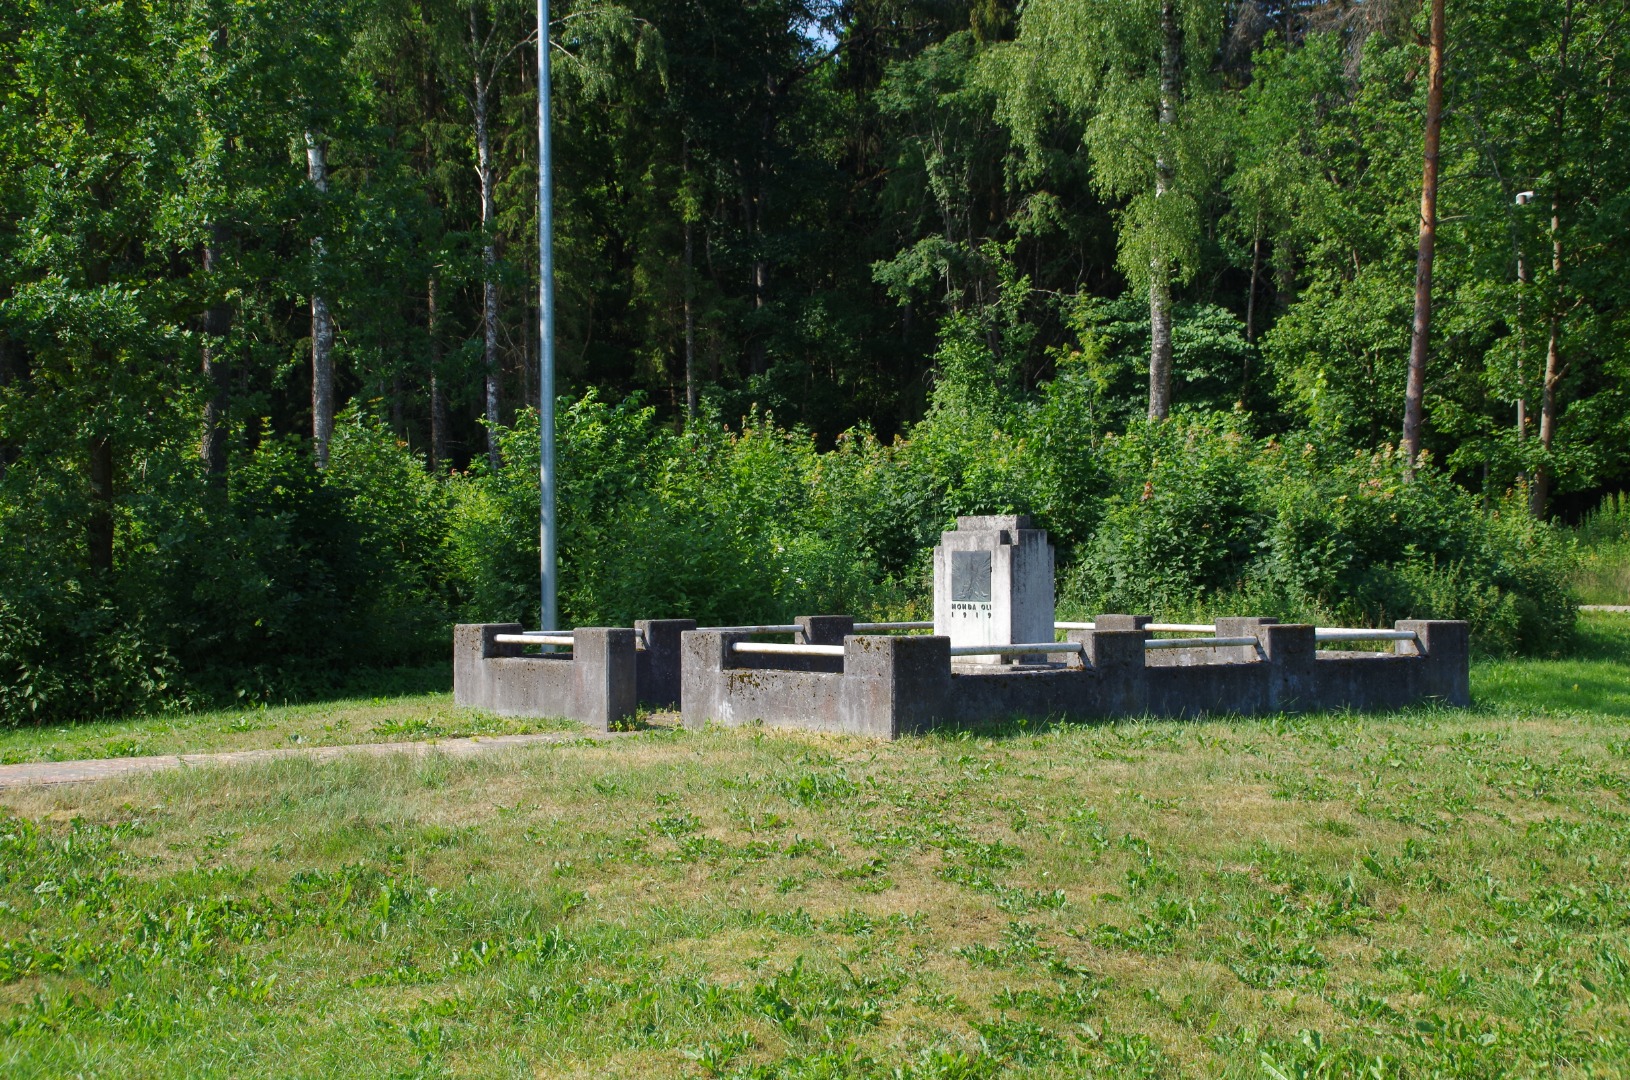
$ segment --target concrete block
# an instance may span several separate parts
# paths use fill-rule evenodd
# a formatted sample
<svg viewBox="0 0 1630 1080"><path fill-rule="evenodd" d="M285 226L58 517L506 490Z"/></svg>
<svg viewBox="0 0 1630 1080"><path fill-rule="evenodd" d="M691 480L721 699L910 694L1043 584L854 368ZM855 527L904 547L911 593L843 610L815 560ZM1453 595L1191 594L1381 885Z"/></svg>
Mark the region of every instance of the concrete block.
<svg viewBox="0 0 1630 1080"><path fill-rule="evenodd" d="M1306 624L1278 624L1270 620L1261 620L1255 630L1259 648L1269 667L1266 706L1271 711L1304 711L1322 707L1320 685L1316 673L1317 653L1314 626Z"/></svg>
<svg viewBox="0 0 1630 1080"><path fill-rule="evenodd" d="M497 636L519 634L522 627L515 624L467 624L454 628L455 703L510 716L569 718L602 730L635 712L637 701L637 675L633 631L625 628L584 628L577 631L573 651L525 656L522 643L497 643Z"/></svg>
<svg viewBox="0 0 1630 1080"><path fill-rule="evenodd" d="M1100 631L1113 631L1142 630L1154 621L1151 616L1141 615L1109 614L1099 614L1092 620L1096 629Z"/></svg>
<svg viewBox="0 0 1630 1080"><path fill-rule="evenodd" d="M633 627L643 636L645 647L636 651L639 703L650 708L665 709L678 707L681 697L681 634L696 627L696 620L686 619L637 620Z"/></svg>
<svg viewBox="0 0 1630 1080"><path fill-rule="evenodd" d="M1146 664L1145 633L1138 625L1119 628L1104 628L1101 615L1093 631L1071 631L1067 637L1084 645L1085 660L1099 680L1097 707L1101 715L1122 716L1137 716L1145 714L1149 707L1148 671Z"/></svg>
<svg viewBox="0 0 1630 1080"><path fill-rule="evenodd" d="M843 645L846 637L854 633L855 618L848 616L799 616L794 621L799 628L794 635L794 643L816 645Z"/></svg>
<svg viewBox="0 0 1630 1080"><path fill-rule="evenodd" d="M1250 663L1264 660L1266 655L1261 652L1260 633L1262 626L1276 624L1279 620L1271 618L1253 618L1223 617L1215 620L1215 636L1220 637L1255 637L1259 639L1257 645L1231 647L1211 650L1213 662L1225 662Z"/></svg>
<svg viewBox="0 0 1630 1080"><path fill-rule="evenodd" d="M635 714L638 703L637 668L634 633L631 628L580 628L575 631L571 664L574 678L574 719L598 730L609 730L613 723Z"/></svg>
<svg viewBox="0 0 1630 1080"><path fill-rule="evenodd" d="M1412 641L1397 642L1397 652L1401 655L1422 655L1425 660L1419 691L1424 696L1435 698L1454 706L1465 707L1471 704L1469 685L1469 624L1462 621L1432 620L1403 620L1396 623L1396 629L1414 632L1419 639L1419 647Z"/></svg>
<svg viewBox="0 0 1630 1080"><path fill-rule="evenodd" d="M951 689L950 640L941 636L849 635L844 642L845 652L839 730L893 740L901 735L929 730L949 717L948 698Z"/></svg>

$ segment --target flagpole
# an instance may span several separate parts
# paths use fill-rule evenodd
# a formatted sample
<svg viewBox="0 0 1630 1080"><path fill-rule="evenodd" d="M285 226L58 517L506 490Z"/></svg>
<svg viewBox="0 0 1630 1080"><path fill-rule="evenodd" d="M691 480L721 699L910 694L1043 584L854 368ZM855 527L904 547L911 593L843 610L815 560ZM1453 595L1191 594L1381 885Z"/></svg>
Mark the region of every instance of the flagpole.
<svg viewBox="0 0 1630 1080"><path fill-rule="evenodd" d="M539 177L540 359L540 557L541 630L559 630L557 603L557 526L555 500L556 465L555 458L555 323L552 239L553 229L552 150L550 114L551 93L548 0L537 0Z"/></svg>

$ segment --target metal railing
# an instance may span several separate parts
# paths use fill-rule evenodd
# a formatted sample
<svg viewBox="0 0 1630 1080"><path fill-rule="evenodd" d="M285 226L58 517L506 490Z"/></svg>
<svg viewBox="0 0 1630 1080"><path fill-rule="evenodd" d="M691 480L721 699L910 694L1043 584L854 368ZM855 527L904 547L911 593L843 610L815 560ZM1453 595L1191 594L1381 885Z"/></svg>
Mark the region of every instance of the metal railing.
<svg viewBox="0 0 1630 1080"><path fill-rule="evenodd" d="M1085 648L1079 643L1071 642L1052 643L989 644L953 646L949 650L951 656L1041 654L1046 653L1083 653Z"/></svg>
<svg viewBox="0 0 1630 1080"><path fill-rule="evenodd" d="M752 642L737 642L732 645L732 651L747 654L795 655L806 656L831 656L842 657L846 651L843 645L822 645Z"/></svg>
<svg viewBox="0 0 1630 1080"><path fill-rule="evenodd" d="M1150 623L1141 628L1147 632L1160 633L1174 632L1181 633L1202 633L1216 630L1214 624ZM1055 630L1096 630L1095 622L1054 622Z"/></svg>
<svg viewBox="0 0 1630 1080"><path fill-rule="evenodd" d="M1415 631L1358 628L1315 627L1315 642L1324 643L1407 641L1420 642ZM1081 652L1079 644L1063 643L952 646L952 656L1059 652ZM1146 638L1146 650L1240 647L1258 644L1256 637ZM842 655L843 646L764 643L736 643L736 651L771 654L802 655ZM531 631L496 635L493 641L502 644L572 647L574 630L557 631ZM764 624L747 626L697 628L715 632L749 634L794 634L802 629L795 624ZM853 627L857 633L933 629L933 622L896 622L888 623L858 623ZM1151 623L1142 628L1149 633L1196 633L1215 629L1215 624ZM1056 630L1093 630L1093 623L1057 622ZM636 630L636 639L643 642L643 636Z"/></svg>
<svg viewBox="0 0 1630 1080"><path fill-rule="evenodd" d="M517 634L503 634L495 635L494 641L501 644L513 644L570 647L574 645L573 637L565 633L545 634L538 632Z"/></svg>
<svg viewBox="0 0 1630 1080"><path fill-rule="evenodd" d="M1155 639L1146 639L1144 645L1146 650L1161 650L1199 648L1215 648L1255 646L1258 642L1256 637L1214 637Z"/></svg>
<svg viewBox="0 0 1630 1080"><path fill-rule="evenodd" d="M1418 641L1418 634L1412 631L1361 628L1315 627L1315 639L1319 642L1409 641ZM1141 629L1149 633L1196 633L1215 632L1216 624L1149 623ZM1095 630L1095 622L1055 622L1055 630ZM1162 644L1160 648L1187 647L1180 645ZM1252 640L1231 643L1248 643Z"/></svg>
<svg viewBox="0 0 1630 1080"><path fill-rule="evenodd" d="M1412 631L1369 629L1328 628L1315 628L1315 640L1321 642L1358 641L1418 641L1418 634Z"/></svg>

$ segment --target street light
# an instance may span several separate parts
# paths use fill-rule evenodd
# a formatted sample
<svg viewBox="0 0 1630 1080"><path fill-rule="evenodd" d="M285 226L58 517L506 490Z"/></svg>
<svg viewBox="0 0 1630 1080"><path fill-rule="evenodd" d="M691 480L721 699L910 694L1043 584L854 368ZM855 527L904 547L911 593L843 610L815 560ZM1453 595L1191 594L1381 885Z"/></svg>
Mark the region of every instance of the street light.
<svg viewBox="0 0 1630 1080"><path fill-rule="evenodd" d="M553 224L552 151L550 116L551 79L550 74L548 0L537 0L539 169L540 361L540 552L541 630L559 630L557 604L557 529L555 499L555 325L552 240Z"/></svg>

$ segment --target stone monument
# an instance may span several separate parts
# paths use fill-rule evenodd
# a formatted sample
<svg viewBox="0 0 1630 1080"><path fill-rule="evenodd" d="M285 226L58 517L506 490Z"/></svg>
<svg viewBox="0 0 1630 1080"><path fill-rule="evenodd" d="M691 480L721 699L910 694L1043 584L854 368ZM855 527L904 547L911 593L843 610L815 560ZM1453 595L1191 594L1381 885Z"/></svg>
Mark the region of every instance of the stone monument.
<svg viewBox="0 0 1630 1080"><path fill-rule="evenodd" d="M934 549L934 635L948 637L952 646L1053 642L1054 638L1054 553L1044 530L1030 528L1029 517L1021 515L958 517L956 531L943 533L940 545ZM1042 661L1043 657L983 654L956 658L959 663L988 664Z"/></svg>

